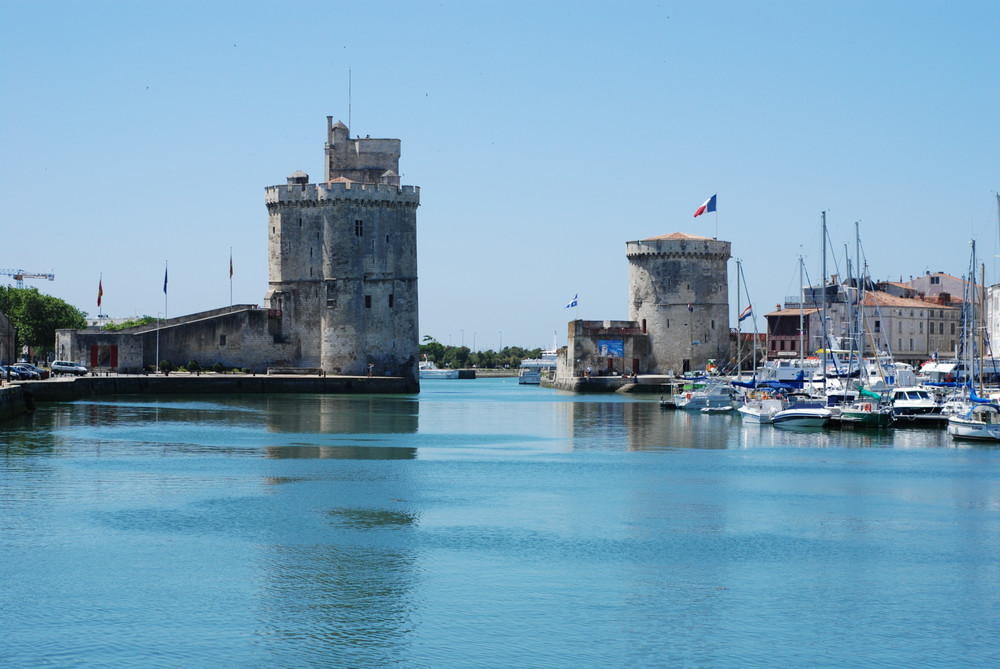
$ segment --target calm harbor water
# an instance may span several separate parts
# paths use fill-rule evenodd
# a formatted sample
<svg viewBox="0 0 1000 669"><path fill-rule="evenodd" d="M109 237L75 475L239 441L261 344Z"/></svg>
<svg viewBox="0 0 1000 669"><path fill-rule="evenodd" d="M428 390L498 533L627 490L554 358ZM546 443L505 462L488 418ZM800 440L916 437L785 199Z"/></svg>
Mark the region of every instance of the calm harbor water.
<svg viewBox="0 0 1000 669"><path fill-rule="evenodd" d="M740 423L740 417L661 411L655 399L572 395L517 384L515 378L424 382L419 397L275 396L116 399L41 406L31 417L0 425L0 662L1 666L228 667L843 667L983 667L1000 665L1000 449L952 442L943 431L913 429L882 432L791 431Z"/></svg>

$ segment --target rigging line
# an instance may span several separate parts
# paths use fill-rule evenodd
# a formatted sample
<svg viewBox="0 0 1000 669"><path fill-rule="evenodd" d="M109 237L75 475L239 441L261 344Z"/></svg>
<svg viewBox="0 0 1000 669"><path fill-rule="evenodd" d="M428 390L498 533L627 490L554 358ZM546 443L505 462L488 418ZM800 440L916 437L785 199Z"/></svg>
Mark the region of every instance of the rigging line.
<svg viewBox="0 0 1000 669"><path fill-rule="evenodd" d="M836 255L835 253L832 258L835 270L839 278L840 276L840 270ZM829 227L827 227L825 232L827 240L830 244L831 247L833 247L833 243L829 233ZM825 282L825 276L824 279Z"/></svg>

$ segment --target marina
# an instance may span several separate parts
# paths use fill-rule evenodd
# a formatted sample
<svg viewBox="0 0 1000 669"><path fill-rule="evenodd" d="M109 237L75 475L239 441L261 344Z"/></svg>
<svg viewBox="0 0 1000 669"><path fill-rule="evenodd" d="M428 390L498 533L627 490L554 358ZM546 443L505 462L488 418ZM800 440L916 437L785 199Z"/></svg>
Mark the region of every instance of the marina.
<svg viewBox="0 0 1000 669"><path fill-rule="evenodd" d="M0 512L4 520L0 575L8 615L0 657L6 666L549 666L841 666L867 662L888 666L993 666L1000 660L994 634L1000 623L1000 473L1000 448L950 439L945 430L840 431L820 428L780 429L742 422L738 415L661 410L656 396L573 394L523 385L509 377L469 381L427 380L414 395L302 394L119 396L40 404L32 414L0 424Z"/></svg>

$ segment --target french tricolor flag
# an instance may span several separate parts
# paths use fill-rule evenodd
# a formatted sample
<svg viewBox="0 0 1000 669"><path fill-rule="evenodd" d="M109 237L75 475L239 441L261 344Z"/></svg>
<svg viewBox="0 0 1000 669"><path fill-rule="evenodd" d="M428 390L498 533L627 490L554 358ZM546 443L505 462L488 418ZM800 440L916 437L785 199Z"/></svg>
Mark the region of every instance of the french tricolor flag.
<svg viewBox="0 0 1000 669"><path fill-rule="evenodd" d="M744 311L740 315L738 319L740 323L741 322L746 319L752 316L752 306L748 305Z"/></svg>
<svg viewBox="0 0 1000 669"><path fill-rule="evenodd" d="M699 207L694 214L694 217L697 217L707 212L716 212L716 195L714 194L710 198Z"/></svg>

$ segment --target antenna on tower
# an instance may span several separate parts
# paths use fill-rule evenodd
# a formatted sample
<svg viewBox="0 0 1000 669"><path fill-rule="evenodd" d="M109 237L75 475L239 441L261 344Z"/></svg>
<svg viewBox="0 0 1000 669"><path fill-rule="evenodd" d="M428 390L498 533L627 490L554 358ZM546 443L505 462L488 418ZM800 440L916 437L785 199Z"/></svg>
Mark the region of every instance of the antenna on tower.
<svg viewBox="0 0 1000 669"><path fill-rule="evenodd" d="M352 74L350 64L349 66L349 111L348 116L349 120L348 124L348 128L351 128L351 94Z"/></svg>

